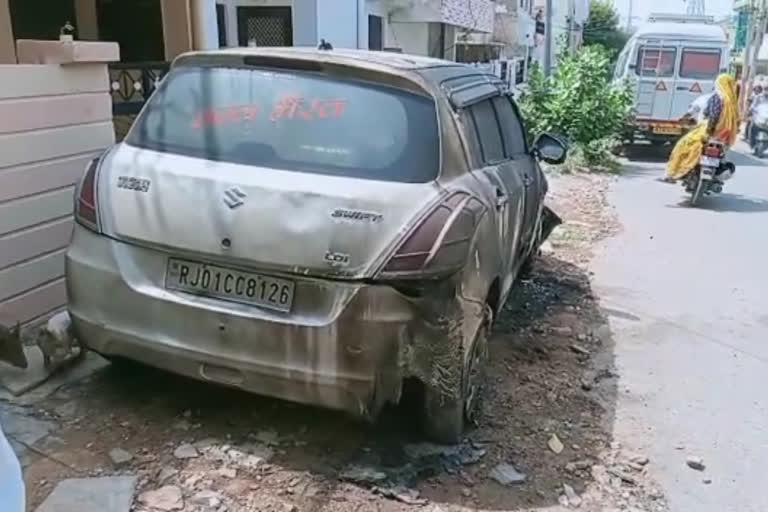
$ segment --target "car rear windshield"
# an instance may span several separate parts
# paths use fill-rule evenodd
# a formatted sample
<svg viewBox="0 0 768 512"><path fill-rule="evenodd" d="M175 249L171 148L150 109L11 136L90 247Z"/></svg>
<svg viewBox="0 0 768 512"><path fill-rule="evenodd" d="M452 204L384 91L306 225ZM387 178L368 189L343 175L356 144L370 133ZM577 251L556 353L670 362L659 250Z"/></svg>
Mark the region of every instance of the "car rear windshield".
<svg viewBox="0 0 768 512"><path fill-rule="evenodd" d="M676 48L663 48L663 49L641 46L638 50L636 68L636 72L639 76L648 77L671 77L674 75L677 52Z"/></svg>
<svg viewBox="0 0 768 512"><path fill-rule="evenodd" d="M126 140L128 144L149 149L220 161L286 170L378 180L419 183L435 180L439 170L439 135L434 99L396 88L313 73L277 71L253 68L183 67L172 71L154 94Z"/></svg>
<svg viewBox="0 0 768 512"><path fill-rule="evenodd" d="M710 50L700 49L683 49L680 70L680 78L686 78L704 80L714 79L718 74L720 66L721 54L719 50L714 49Z"/></svg>

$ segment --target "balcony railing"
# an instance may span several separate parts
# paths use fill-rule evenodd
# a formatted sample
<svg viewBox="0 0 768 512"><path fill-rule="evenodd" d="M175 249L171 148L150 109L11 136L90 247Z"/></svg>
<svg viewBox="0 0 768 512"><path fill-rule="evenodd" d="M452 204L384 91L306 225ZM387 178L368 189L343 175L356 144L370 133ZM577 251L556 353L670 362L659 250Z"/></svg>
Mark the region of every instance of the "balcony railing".
<svg viewBox="0 0 768 512"><path fill-rule="evenodd" d="M110 64L109 69L111 93L113 105L113 115L117 116L137 114L155 90L170 67L170 62L137 62L133 63L122 62Z"/></svg>

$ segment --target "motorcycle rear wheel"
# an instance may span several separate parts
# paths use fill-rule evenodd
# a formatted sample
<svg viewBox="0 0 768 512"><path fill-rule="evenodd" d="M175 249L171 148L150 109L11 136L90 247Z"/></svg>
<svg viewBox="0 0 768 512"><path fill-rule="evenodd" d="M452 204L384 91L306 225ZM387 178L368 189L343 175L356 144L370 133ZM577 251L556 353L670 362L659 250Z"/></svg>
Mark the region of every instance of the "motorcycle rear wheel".
<svg viewBox="0 0 768 512"><path fill-rule="evenodd" d="M696 182L691 193L690 206L696 206L704 192L703 189L704 181L701 177L700 170L696 170L694 179L697 181Z"/></svg>

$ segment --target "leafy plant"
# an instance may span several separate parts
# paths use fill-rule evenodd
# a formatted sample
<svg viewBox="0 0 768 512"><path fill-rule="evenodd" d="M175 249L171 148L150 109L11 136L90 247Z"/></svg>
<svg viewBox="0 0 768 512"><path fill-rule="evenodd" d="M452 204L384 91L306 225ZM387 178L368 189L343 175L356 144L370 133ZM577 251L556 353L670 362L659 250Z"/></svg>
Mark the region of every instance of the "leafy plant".
<svg viewBox="0 0 768 512"><path fill-rule="evenodd" d="M523 94L520 101L520 107L527 125L533 133L549 132L562 135L583 154L584 160L591 165L599 161L609 153L605 148L611 145L610 141L619 138L630 120L632 97L629 86L612 82L612 68L609 52L599 46L587 47L572 55L564 54L560 56L557 67L550 77L545 77L540 69L534 69L530 77L527 90Z"/></svg>

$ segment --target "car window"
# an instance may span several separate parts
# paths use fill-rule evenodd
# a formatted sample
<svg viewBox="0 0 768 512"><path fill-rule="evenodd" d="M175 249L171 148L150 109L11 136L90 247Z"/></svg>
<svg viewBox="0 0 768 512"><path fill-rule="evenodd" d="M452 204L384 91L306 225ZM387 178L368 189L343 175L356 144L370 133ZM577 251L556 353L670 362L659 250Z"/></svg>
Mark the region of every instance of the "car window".
<svg viewBox="0 0 768 512"><path fill-rule="evenodd" d="M638 50L636 68L636 72L639 76L650 77L671 77L674 75L677 53L677 48L656 48L644 46L640 46Z"/></svg>
<svg viewBox="0 0 768 512"><path fill-rule="evenodd" d="M687 48L682 51L679 76L683 78L706 80L714 79L718 75L720 67L721 54L720 50L714 49L691 49Z"/></svg>
<svg viewBox="0 0 768 512"><path fill-rule="evenodd" d="M253 166L252 172L258 172L259 167L378 180L420 183L435 180L439 171L439 138L435 104L433 99L400 89L309 73L233 67L185 67L172 71L153 95L126 140L128 144L149 149Z"/></svg>
<svg viewBox="0 0 768 512"><path fill-rule="evenodd" d="M520 120L508 96L499 96L492 100L499 122L502 134L505 154L508 158L527 153L524 130Z"/></svg>
<svg viewBox="0 0 768 512"><path fill-rule="evenodd" d="M484 163L496 163L505 159L502 138L498 121L490 99L484 100L469 107L470 113L474 123L478 138Z"/></svg>

